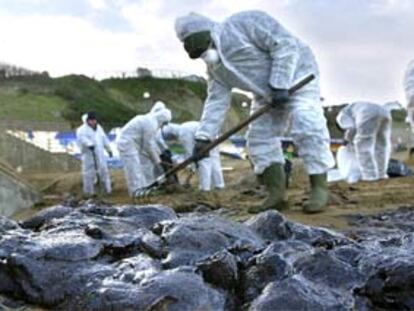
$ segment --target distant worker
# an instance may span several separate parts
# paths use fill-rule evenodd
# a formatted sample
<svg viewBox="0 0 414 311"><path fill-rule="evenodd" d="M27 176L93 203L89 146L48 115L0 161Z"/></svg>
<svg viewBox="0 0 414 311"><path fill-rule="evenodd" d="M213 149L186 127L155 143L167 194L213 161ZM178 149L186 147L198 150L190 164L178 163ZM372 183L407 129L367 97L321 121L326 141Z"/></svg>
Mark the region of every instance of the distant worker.
<svg viewBox="0 0 414 311"><path fill-rule="evenodd" d="M270 209L282 210L287 208L283 150L279 139L288 128L300 155L303 159L310 177L311 189L310 200L302 207L306 213L315 213L325 211L328 200L327 171L335 164L330 148L330 137L320 100L318 65L310 48L288 32L283 26L266 13L258 11L250 11L236 14L219 24L206 17L193 13L176 20L177 37L184 43L184 48L192 59L201 58L206 62L209 76L208 93L203 112L200 127L196 132L195 156L219 133L231 102L231 89L237 88L254 93L255 98L250 111L254 112L267 104L273 104L274 109L250 124L247 136L247 146L254 170L263 182L268 192L268 197L262 204L250 208L249 212L258 212ZM290 97L288 93L289 88L309 74L314 74L317 78ZM266 100L271 97L271 103Z"/></svg>
<svg viewBox="0 0 414 311"><path fill-rule="evenodd" d="M103 129L98 123L95 112L90 112L82 116L83 125L78 128L76 132L77 142L81 151L83 182L83 191L85 195L90 196L96 195L95 194L94 186L97 173L101 184L97 187L104 187L105 192L110 195L111 191L111 184L110 177L107 165L107 161L104 152L104 148L107 152L110 158L113 156L109 141Z"/></svg>
<svg viewBox="0 0 414 311"><path fill-rule="evenodd" d="M217 147L210 151L209 157L201 159L196 165L199 178L199 189L202 191L209 191L215 189L223 189L225 186L221 165L220 153L218 147ZM189 122L185 122L181 124L171 124L164 126L161 130L162 137L164 141L172 140L176 140L183 146L185 159L189 158L192 154L195 142L195 135L200 125L200 123L196 121L191 121Z"/></svg>
<svg viewBox="0 0 414 311"><path fill-rule="evenodd" d="M409 64L405 74L404 81L404 86L407 102L407 121L410 125L412 133L414 133L414 60L412 60ZM414 146L410 145L410 156L414 156Z"/></svg>
<svg viewBox="0 0 414 311"><path fill-rule="evenodd" d="M353 146L361 175L361 179L365 181L374 181L388 178L387 172L391 151L391 132L392 120L391 111L388 107L368 102L355 102L344 107L337 116L337 123L344 130L346 130L345 139Z"/></svg>
<svg viewBox="0 0 414 311"><path fill-rule="evenodd" d="M156 137L156 141L157 151L160 157L161 165L153 165L153 169L148 171L148 175L146 175L147 180L154 180L158 177L163 174L167 171L172 168L173 164L172 157L170 150L166 149L166 144L162 139L160 135L160 130L158 130ZM174 185L177 186L179 182L177 174L168 177L165 182L165 186L170 186ZM151 109L151 112L155 112L162 109L166 108L165 103L159 100L155 102L155 103ZM177 191L178 189L177 187L169 188L167 187L166 190L169 191ZM152 164L147 162L148 167ZM144 159L144 161L148 161L148 159Z"/></svg>
<svg viewBox="0 0 414 311"><path fill-rule="evenodd" d="M144 115L139 115L132 119L123 127L117 140L117 145L124 168L125 176L129 193L132 197L135 191L150 184L154 180L147 177L153 178L154 167L159 167L161 163L159 152L156 142L156 136L159 128L171 121L171 111L164 106L151 111Z"/></svg>
<svg viewBox="0 0 414 311"><path fill-rule="evenodd" d="M155 180L159 176L165 172L164 165L157 165L152 161L151 157L147 157L146 153L141 153L140 159L142 166L148 168L143 171L145 179L149 183ZM166 105L163 101L157 100L152 107L150 111L152 113L162 110L166 109ZM161 161L163 161L163 157L161 147L156 137L156 143L154 147L156 151L160 157Z"/></svg>

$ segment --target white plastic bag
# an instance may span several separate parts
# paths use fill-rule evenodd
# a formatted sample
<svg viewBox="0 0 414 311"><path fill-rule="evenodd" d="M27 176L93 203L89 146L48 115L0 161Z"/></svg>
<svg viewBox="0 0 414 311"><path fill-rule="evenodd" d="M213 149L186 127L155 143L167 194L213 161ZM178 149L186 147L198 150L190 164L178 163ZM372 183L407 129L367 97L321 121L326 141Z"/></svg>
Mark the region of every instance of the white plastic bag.
<svg viewBox="0 0 414 311"><path fill-rule="evenodd" d="M343 179L350 183L354 183L358 182L361 178L361 174L356 156L354 149L351 144L346 146L342 146L338 149L337 154L337 162L338 168Z"/></svg>

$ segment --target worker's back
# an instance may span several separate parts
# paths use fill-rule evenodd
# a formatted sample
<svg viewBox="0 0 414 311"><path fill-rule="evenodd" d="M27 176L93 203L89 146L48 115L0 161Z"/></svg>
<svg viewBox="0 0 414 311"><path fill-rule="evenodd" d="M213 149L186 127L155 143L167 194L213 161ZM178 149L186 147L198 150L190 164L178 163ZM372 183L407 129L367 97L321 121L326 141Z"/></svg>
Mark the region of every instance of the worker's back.
<svg viewBox="0 0 414 311"><path fill-rule="evenodd" d="M117 140L118 149L132 148L136 149L138 145L141 146L146 142L143 140L149 140L153 137L146 137L145 133L152 133L156 134L158 124L153 114L147 114L145 115L139 115L130 120L121 130Z"/></svg>
<svg viewBox="0 0 414 311"><path fill-rule="evenodd" d="M193 138L194 137L197 130L200 125L200 122L196 121L189 121L181 124L179 132L179 136L182 137L183 135L192 134Z"/></svg>
<svg viewBox="0 0 414 311"><path fill-rule="evenodd" d="M183 146L185 150L185 156L187 157L191 156L194 146L195 135L197 130L198 130L200 123L201 122L195 121L189 121L181 124L179 129L178 138L178 139Z"/></svg>
<svg viewBox="0 0 414 311"><path fill-rule="evenodd" d="M356 102L351 104L350 107L352 114L354 118L357 123L360 123L368 119L377 118L386 118L390 119L391 118L391 114L389 109L387 109L381 105L374 103L362 101L360 102Z"/></svg>
<svg viewBox="0 0 414 311"><path fill-rule="evenodd" d="M311 73L318 75L317 65L310 48L297 38L288 32L285 28L269 15L260 11L246 11L234 15L225 20L220 26L217 41L219 42L223 60L224 67L231 66L231 71L236 78L229 80L232 75L227 75L227 84L263 96L270 94L269 81L276 83L273 87L288 88L296 81ZM280 60L286 54L284 62L280 61L280 65L276 73L274 62L277 56Z"/></svg>

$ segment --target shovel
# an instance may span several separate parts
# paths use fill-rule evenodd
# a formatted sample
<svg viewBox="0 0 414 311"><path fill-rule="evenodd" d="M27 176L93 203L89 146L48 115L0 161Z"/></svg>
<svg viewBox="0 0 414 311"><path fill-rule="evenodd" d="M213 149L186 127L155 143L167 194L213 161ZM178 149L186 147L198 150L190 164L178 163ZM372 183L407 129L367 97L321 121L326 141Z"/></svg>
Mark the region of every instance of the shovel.
<svg viewBox="0 0 414 311"><path fill-rule="evenodd" d="M175 174L183 169L193 162L197 162L197 157L192 156L187 159L169 170L165 173L157 178L154 182L144 188L140 188L135 191L133 197L134 201L138 201L140 198L144 198L149 196L152 191L158 187L167 180L167 178ZM255 112L248 118L240 123L206 146L199 154L200 155L206 154L211 150L237 132L273 108L272 104L268 104ZM291 95L315 79L315 75L311 74L293 86L289 90L289 95ZM271 102L270 97L267 102Z"/></svg>

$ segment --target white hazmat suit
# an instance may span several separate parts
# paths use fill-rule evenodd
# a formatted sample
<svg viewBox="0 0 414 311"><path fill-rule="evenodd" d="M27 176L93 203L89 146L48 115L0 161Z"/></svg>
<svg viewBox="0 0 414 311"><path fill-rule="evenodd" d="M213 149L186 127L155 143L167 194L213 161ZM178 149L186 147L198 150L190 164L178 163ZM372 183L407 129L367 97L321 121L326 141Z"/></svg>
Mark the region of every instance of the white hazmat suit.
<svg viewBox="0 0 414 311"><path fill-rule="evenodd" d="M199 188L203 191L209 191L213 188L220 189L224 188L225 186L221 165L220 152L218 146L210 151L209 157L200 160L197 164L198 168L197 167L199 178ZM161 132L164 140L171 140L173 139L179 141L182 145L185 151L185 159L189 158L192 154L195 142L195 135L200 125L200 123L196 121L192 121L179 124L170 124L162 128Z"/></svg>
<svg viewBox="0 0 414 311"><path fill-rule="evenodd" d="M348 105L340 111L337 117L337 123L342 129L346 130L345 137L351 144L351 148L355 149L356 158L359 165L362 180L371 181L388 178L387 173L388 165L391 153L391 131L392 121L391 110L384 106L367 102L356 102Z"/></svg>
<svg viewBox="0 0 414 311"><path fill-rule="evenodd" d="M86 114L82 116L83 125L78 128L76 132L77 142L81 152L83 183L83 192L88 195L95 195L94 186L96 175L98 172L101 183L104 187L105 192L109 194L111 191L111 183L107 165L107 161L104 152L105 148L109 154L111 151L109 141L102 127L98 124L95 130L87 124L87 116ZM96 159L97 171L95 169L94 154ZM94 151L90 150L90 146L94 148Z"/></svg>
<svg viewBox="0 0 414 311"><path fill-rule="evenodd" d="M122 128L117 141L117 145L123 165L129 193L132 196L137 189L147 186L154 180L147 180L147 176L153 176L154 165L159 167L160 163L159 150L156 144L156 137L158 129L163 125L171 121L171 112L164 107L156 110L145 115L141 115L137 116L131 120Z"/></svg>
<svg viewBox="0 0 414 311"><path fill-rule="evenodd" d="M159 176L164 173L164 171L161 166L157 164L152 161L151 157L149 157L147 153L143 152L140 153L140 157L141 165L146 168L143 171L143 172L145 179L149 184ZM150 113L153 113L167 109L165 103L161 101L157 101L153 106L150 111ZM156 140L156 144L153 146L158 154L159 155L161 155L162 149L163 146L160 146L158 140Z"/></svg>
<svg viewBox="0 0 414 311"><path fill-rule="evenodd" d="M221 128L231 101L231 89L237 88L254 93L255 99L251 109L252 113L263 106L271 95L272 88L287 89L309 74L314 74L316 79L290 97L290 101L279 106L250 124L247 136L248 149L256 174L260 174L273 163L284 163L282 147L279 138L288 128L299 153L303 159L309 174L324 174L335 164L330 149L330 137L320 101L318 66L310 48L292 35L275 20L264 12L256 11L237 13L230 17L220 25L203 16L193 13L178 19L176 23L176 31L181 42L189 35L201 31L210 31L220 59L219 63L208 65L209 80L208 85L208 96L206 100L200 126L195 138L212 140L217 136Z"/></svg>
<svg viewBox="0 0 414 311"><path fill-rule="evenodd" d="M407 102L407 120L410 125L411 129L411 130L414 134L414 60L412 61L411 61L406 71L404 79L404 86Z"/></svg>

